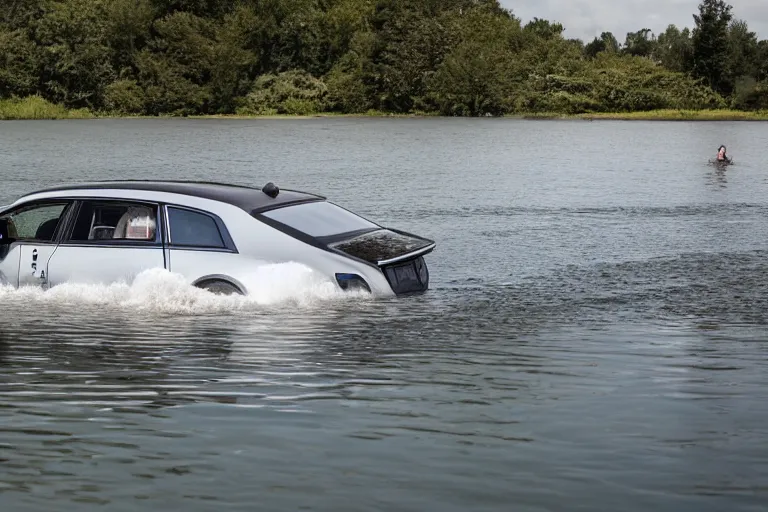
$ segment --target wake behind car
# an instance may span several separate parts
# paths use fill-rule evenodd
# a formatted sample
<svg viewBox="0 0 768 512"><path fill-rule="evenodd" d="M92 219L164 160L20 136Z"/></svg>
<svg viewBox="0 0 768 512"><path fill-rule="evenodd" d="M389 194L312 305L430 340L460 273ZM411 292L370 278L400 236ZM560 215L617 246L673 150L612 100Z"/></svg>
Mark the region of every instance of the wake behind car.
<svg viewBox="0 0 768 512"><path fill-rule="evenodd" d="M248 276L265 263L298 262L326 276L342 290L365 290L379 296L395 296L427 291L430 277L424 257L435 249L435 241L379 225L334 204L322 196L294 190L281 190L270 182L262 188L217 183L168 181L106 181L54 187L28 194L0 210L0 285L49 287L68 282L106 284L130 281L143 271L159 267L183 276L190 284L218 294L248 294Z"/></svg>

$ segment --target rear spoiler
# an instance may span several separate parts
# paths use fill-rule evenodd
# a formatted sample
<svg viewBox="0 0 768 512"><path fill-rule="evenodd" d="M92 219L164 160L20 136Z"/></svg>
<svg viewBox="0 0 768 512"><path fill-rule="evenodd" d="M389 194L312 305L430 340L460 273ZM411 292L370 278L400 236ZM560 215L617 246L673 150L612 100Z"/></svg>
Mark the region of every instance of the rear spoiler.
<svg viewBox="0 0 768 512"><path fill-rule="evenodd" d="M430 245L418 250L393 258L378 261L377 264L380 266L391 264L425 255L430 253L436 248L436 243L429 244Z"/></svg>

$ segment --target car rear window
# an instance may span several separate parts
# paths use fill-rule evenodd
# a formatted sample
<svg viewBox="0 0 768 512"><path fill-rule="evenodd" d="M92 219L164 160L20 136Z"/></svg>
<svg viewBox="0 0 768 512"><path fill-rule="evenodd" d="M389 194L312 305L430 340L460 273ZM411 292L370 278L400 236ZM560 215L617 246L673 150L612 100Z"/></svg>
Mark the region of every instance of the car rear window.
<svg viewBox="0 0 768 512"><path fill-rule="evenodd" d="M170 234L171 244L176 246L199 247L221 248L225 247L223 239L214 219L207 215L184 209L169 207L168 211L170 226Z"/></svg>
<svg viewBox="0 0 768 512"><path fill-rule="evenodd" d="M369 229L379 229L379 226L359 216L329 202L320 201L288 206L268 211L263 213L264 216L274 220L308 235L315 237L323 237Z"/></svg>

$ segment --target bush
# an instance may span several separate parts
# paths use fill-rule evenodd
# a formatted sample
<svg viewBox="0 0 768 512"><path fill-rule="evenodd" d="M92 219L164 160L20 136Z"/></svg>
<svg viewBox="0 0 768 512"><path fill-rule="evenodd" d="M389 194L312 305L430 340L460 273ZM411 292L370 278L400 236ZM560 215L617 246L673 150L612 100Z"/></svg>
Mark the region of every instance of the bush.
<svg viewBox="0 0 768 512"><path fill-rule="evenodd" d="M64 106L52 103L39 96L31 96L23 99L15 98L0 100L0 119L9 120L21 120L70 119L88 118L92 116L87 109L67 110Z"/></svg>
<svg viewBox="0 0 768 512"><path fill-rule="evenodd" d="M185 115L193 115L200 112L209 98L209 91L184 76L183 68L177 66L166 58L157 56L148 51L141 51L137 57L137 65L139 72L139 80L144 92L144 110L147 114L156 115L164 114Z"/></svg>
<svg viewBox="0 0 768 512"><path fill-rule="evenodd" d="M246 97L236 112L240 115L271 115L276 114L299 115L308 115L324 111L328 89L325 83L306 72L298 70L292 70L275 75L271 74L263 75L257 79L252 90Z"/></svg>
<svg viewBox="0 0 768 512"><path fill-rule="evenodd" d="M144 112L145 102L145 94L143 89L139 86L135 80L119 80L106 87L105 91L105 107L112 112L122 114L137 114Z"/></svg>
<svg viewBox="0 0 768 512"><path fill-rule="evenodd" d="M365 112L370 109L372 105L368 98L369 92L362 79L362 73L358 70L345 71L340 67L336 67L324 77L327 85L328 93L326 98L327 104L327 108L345 113L358 113Z"/></svg>
<svg viewBox="0 0 768 512"><path fill-rule="evenodd" d="M0 97L13 95L26 96L34 93L38 86L41 68L39 58L39 50L23 31L9 31L0 26L0 66Z"/></svg>
<svg viewBox="0 0 768 512"><path fill-rule="evenodd" d="M768 83L760 83L752 79L742 79L737 82L732 101L732 108L752 111L768 109Z"/></svg>
<svg viewBox="0 0 768 512"><path fill-rule="evenodd" d="M600 54L594 61L571 74L551 74L544 76L532 74L526 82L521 98L515 99L513 109L518 111L541 112L558 112L567 114L593 112L629 112L665 109L688 109L692 110L725 108L725 102L721 96L686 75L669 71L644 58Z"/></svg>

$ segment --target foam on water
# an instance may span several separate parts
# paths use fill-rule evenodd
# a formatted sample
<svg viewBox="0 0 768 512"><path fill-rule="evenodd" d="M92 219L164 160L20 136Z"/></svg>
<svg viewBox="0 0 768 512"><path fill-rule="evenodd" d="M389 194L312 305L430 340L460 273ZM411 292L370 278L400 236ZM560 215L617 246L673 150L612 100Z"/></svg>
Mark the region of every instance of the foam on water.
<svg viewBox="0 0 768 512"><path fill-rule="evenodd" d="M6 306L46 303L57 306L93 306L151 312L193 314L220 313L259 309L267 306L288 304L303 307L312 307L329 301L356 300L371 296L363 292L359 293L341 291L326 277L301 264L295 263L263 264L242 283L249 289L249 296L230 296L216 295L192 286L180 275L161 269L152 269L142 272L131 282L118 282L107 285L78 283L65 283L48 289L26 286L17 289L9 286L0 286L0 302Z"/></svg>

